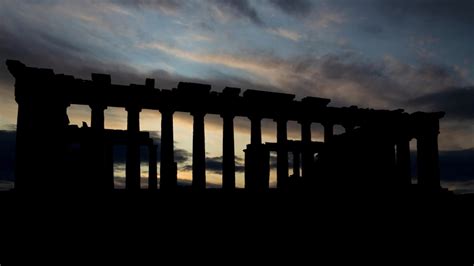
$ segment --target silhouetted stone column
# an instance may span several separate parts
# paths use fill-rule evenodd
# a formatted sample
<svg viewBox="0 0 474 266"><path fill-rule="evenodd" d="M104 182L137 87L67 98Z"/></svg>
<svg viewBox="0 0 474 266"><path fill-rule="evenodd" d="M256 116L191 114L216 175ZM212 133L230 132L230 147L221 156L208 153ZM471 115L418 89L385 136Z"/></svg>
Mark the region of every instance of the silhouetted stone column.
<svg viewBox="0 0 474 266"><path fill-rule="evenodd" d="M95 105L90 105L91 111L91 128L96 129L104 129L104 111L107 107L103 105L93 104Z"/></svg>
<svg viewBox="0 0 474 266"><path fill-rule="evenodd" d="M311 167L312 161L313 161L311 152L308 149L311 142L311 121L305 120L299 122L301 125L301 137L303 146L302 153L302 176L305 177L309 177L311 174Z"/></svg>
<svg viewBox="0 0 474 266"><path fill-rule="evenodd" d="M110 176L107 149L105 141L104 122L104 111L107 107L101 104L90 104L91 112L91 137L89 145L90 154L88 164L90 168L88 173L85 173L92 178L89 185L90 187L100 189L110 189L110 185L109 174Z"/></svg>
<svg viewBox="0 0 474 266"><path fill-rule="evenodd" d="M397 178L400 184L404 186L407 185L407 186L411 184L411 168L410 153L410 149L409 140L407 139L401 139L403 140L399 140L396 146L396 154L397 160L396 164L397 168Z"/></svg>
<svg viewBox="0 0 474 266"><path fill-rule="evenodd" d="M323 124L324 128L324 142L326 143L330 141L334 134L333 131L334 125L331 123L325 123Z"/></svg>
<svg viewBox="0 0 474 266"><path fill-rule="evenodd" d="M220 116L223 118L223 185L223 189L235 189L235 156L234 135L234 131L233 122L234 116L231 114L224 114Z"/></svg>
<svg viewBox="0 0 474 266"><path fill-rule="evenodd" d="M7 60L8 69L15 78L15 99L18 104L17 131L16 129L15 190L59 190L67 188L73 189L77 182L74 178L65 178L69 169L65 168L68 162L64 155L67 150L67 108L69 100L66 94L67 90L61 85L68 82L69 77L58 78L51 69L42 69L28 68L19 61Z"/></svg>
<svg viewBox="0 0 474 266"><path fill-rule="evenodd" d="M300 177L300 155L299 151L293 151L293 176L296 177Z"/></svg>
<svg viewBox="0 0 474 266"><path fill-rule="evenodd" d="M152 143L150 143L149 147L148 145L149 151L149 170L148 185L150 190L156 190L157 188L157 146Z"/></svg>
<svg viewBox="0 0 474 266"><path fill-rule="evenodd" d="M127 121L127 129L128 139L126 167L126 189L132 190L136 190L140 189L140 156L139 133L139 114L141 109L137 107L127 107L126 109L128 114Z"/></svg>
<svg viewBox="0 0 474 266"><path fill-rule="evenodd" d="M432 189L440 187L439 160L437 134L438 136L438 130L431 132L427 132L422 135L417 137L417 153L418 175L418 184L423 187Z"/></svg>
<svg viewBox="0 0 474 266"><path fill-rule="evenodd" d="M287 186L288 178L288 161L287 138L287 120L282 118L278 118L280 119L276 119L277 125L277 142L278 146L277 155L277 188L283 188Z"/></svg>
<svg viewBox="0 0 474 266"><path fill-rule="evenodd" d="M251 144L260 144L262 143L261 128L261 122L262 118L258 116L253 116L248 118L251 120Z"/></svg>
<svg viewBox="0 0 474 266"><path fill-rule="evenodd" d="M193 117L193 150L192 155L193 159L192 166L193 173L192 184L193 189L205 189L206 185L205 150L205 140L204 119L205 113L199 112L195 112L191 114Z"/></svg>
<svg viewBox="0 0 474 266"><path fill-rule="evenodd" d="M32 180L33 172L31 168L22 167L25 165L29 165L30 167L34 167L34 160L29 157L33 155L29 151L32 147L31 132L33 128L31 122L32 115L31 108L29 105L22 102L16 96L16 100L18 104L17 124L16 129L16 139L15 162L15 190L29 189L34 188L34 184L32 185L30 180ZM19 85L16 85L16 90L18 90Z"/></svg>
<svg viewBox="0 0 474 266"><path fill-rule="evenodd" d="M160 111L162 115L161 128L161 145L160 178L160 189L163 190L176 189L177 183L176 166L174 160L174 153L173 144L174 140L173 133L173 111L164 109Z"/></svg>

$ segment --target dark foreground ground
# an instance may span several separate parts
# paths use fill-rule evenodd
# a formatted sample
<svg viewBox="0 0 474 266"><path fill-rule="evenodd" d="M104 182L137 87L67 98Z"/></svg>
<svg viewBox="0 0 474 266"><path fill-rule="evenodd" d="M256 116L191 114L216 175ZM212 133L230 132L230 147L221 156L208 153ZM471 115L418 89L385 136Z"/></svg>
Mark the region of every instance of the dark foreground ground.
<svg viewBox="0 0 474 266"><path fill-rule="evenodd" d="M121 213L135 213L141 215L157 216L168 213L174 213L178 216L190 213L200 213L210 215L234 215L238 216L253 215L259 216L285 214L313 217L317 217L320 212L338 214L357 212L365 212L369 215L397 213L410 213L415 215L420 213L445 215L447 217L451 214L470 214L474 209L474 194L456 195L448 191L430 192L415 190L401 192L365 191L327 191L307 190L285 191L272 190L261 192L251 192L240 190L228 192L217 189L208 189L204 191L193 191L189 189L178 189L172 192L142 190L134 192L122 190L118 190L106 192L82 191L29 191L10 191L0 192L0 203L4 211L54 211L59 213L78 212L99 212L99 215Z"/></svg>
<svg viewBox="0 0 474 266"><path fill-rule="evenodd" d="M220 190L207 190L199 193L185 190L179 190L173 193L142 191L135 193L120 191L105 193L79 192L56 192L30 193L13 191L0 193L2 234L0 242L5 245L1 250L9 261L17 262L27 259L31 249L46 249L48 253L41 253L48 262L59 252L69 258L83 258L94 254L120 260L132 256L136 266L137 260L145 258L152 262L174 259L174 263L187 261L215 261L224 265L236 263L254 266L256 259L273 260L290 257L289 265L303 265L329 259L332 264L346 260L358 264L361 258L377 261L379 265L416 255L426 262L444 258L451 259L446 265L456 265L456 261L470 261L472 257L473 221L474 195L428 194L347 193L320 191L291 193L274 191L251 193L240 191L226 193Z"/></svg>

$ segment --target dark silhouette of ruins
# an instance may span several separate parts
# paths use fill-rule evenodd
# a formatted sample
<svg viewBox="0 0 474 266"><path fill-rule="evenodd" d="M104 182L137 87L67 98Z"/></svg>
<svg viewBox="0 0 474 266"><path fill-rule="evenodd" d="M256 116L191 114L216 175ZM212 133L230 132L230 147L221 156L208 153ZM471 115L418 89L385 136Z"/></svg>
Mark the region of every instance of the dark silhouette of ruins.
<svg viewBox="0 0 474 266"><path fill-rule="evenodd" d="M111 84L111 76L103 74L92 74L92 80L78 79L68 75L56 74L52 70L28 67L18 61L7 60L8 69L15 78L15 94L18 110L15 190L114 190L113 145L126 145L126 190L135 191L140 190L140 147L145 146L149 148L149 190L156 190L171 191L177 189L177 164L174 159L173 134L173 112L189 112L193 118L192 190L204 190L206 186L206 168L204 118L206 114L217 114L223 118L223 151L222 190L231 191L235 189L235 158L233 118L246 116L251 122L251 141L245 149L245 190L264 191L269 189L270 151L277 151L277 190L289 191L298 190L333 190L360 191L376 189L386 191L405 191L410 190L441 191L438 158L439 119L443 117L443 112L430 113L418 112L409 114L401 110L377 110L352 107L342 108L328 107L329 99L313 97L306 97L299 101L295 100L296 95L253 90L246 90L241 95L241 89L228 87L221 92L211 91L211 85L181 82L172 90L156 89L154 79L147 79L144 85L132 84L128 86ZM161 111L161 150L159 151L147 132L140 131L139 113L143 108ZM126 131L104 129L104 110L108 107L123 107L128 112ZM91 126L78 127L69 125L67 109L70 104L88 105L91 109ZM273 119L277 125L277 143L262 143L261 130L261 119ZM417 139L417 184L412 184L410 151L409 142L413 139ZM287 121L297 121L301 126L301 141L288 141L287 136ZM311 141L311 123L321 123L324 127L324 142ZM346 131L342 134L334 135L333 129L335 125L342 125ZM160 152L160 173L157 178L157 152ZM289 165L289 154L293 155L293 165ZM289 166L294 174L289 176Z"/></svg>

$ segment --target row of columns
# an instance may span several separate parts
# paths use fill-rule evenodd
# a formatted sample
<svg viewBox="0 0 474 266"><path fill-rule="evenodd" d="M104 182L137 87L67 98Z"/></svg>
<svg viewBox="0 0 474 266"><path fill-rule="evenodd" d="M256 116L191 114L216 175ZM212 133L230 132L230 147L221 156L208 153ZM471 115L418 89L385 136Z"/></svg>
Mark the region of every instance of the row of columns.
<svg viewBox="0 0 474 266"><path fill-rule="evenodd" d="M417 180L420 187L431 189L436 189L440 187L439 159L438 142L437 138L438 132L433 131L426 134L416 136L417 144L417 163L416 161L417 169ZM397 183L403 186L411 184L411 171L410 138L405 138L398 141L396 145L396 176L398 181Z"/></svg>
<svg viewBox="0 0 474 266"><path fill-rule="evenodd" d="M277 142L278 146L277 155L277 188L283 188L287 186L288 180L288 151L285 146L287 142L287 119L283 117L279 117L275 119L277 126ZM262 143L261 134L261 122L262 118L257 116L250 116L251 126L251 144L257 145ZM311 136L311 120L301 120L299 122L301 126L301 139L304 146L309 147L309 145L312 141ZM303 177L311 175L311 171L313 159L313 154L308 150L303 150L302 155L302 175ZM333 135L333 124L325 123L324 125L324 138L325 142L330 141ZM296 164L293 164L294 170L299 176L299 161L296 171ZM298 162L299 160L299 154L298 156Z"/></svg>
<svg viewBox="0 0 474 266"><path fill-rule="evenodd" d="M162 118L161 125L161 148L160 187L165 190L175 188L177 184L177 167L174 161L173 115L174 111L170 109L161 109ZM129 135L129 141L127 149L126 174L126 186L130 189L140 189L140 146L138 141L140 108L127 107L127 131ZM204 122L205 112L193 112L193 127L192 188L197 189L205 189L206 183L205 162L205 139ZM235 116L229 112L221 115L223 119L223 189L235 189L235 152L233 120ZM288 179L288 154L286 149L279 149L277 153L277 187L284 187ZM261 122L262 118L255 116L250 117L251 125L251 144L262 144ZM277 142L283 147L287 140L287 119L276 119L277 127ZM311 143L311 121L300 121L302 138L302 143ZM302 158L302 176L309 176L313 154L303 151ZM103 109L92 107L92 126L103 128ZM152 166L154 158L150 157L150 187L155 188L157 183L155 178L156 166ZM332 135L332 125L325 124L325 141L329 140ZM156 156L156 151L152 150L153 144L149 151L151 156Z"/></svg>
<svg viewBox="0 0 474 266"><path fill-rule="evenodd" d="M99 187L113 187L113 143L108 143L104 142L104 111L107 107L103 105L94 104L90 105L91 111L91 129L93 130L96 141L92 145L94 150L91 154L91 160L95 166L94 169L107 177L103 184ZM139 115L142 108L134 107L126 107L127 115L127 130L128 138L126 158L126 188L132 190L136 190L140 189L140 142L139 135L140 131L139 122ZM152 142L148 144L149 154L149 189L157 189L157 146ZM98 167L104 169L97 169Z"/></svg>
<svg viewBox="0 0 474 266"><path fill-rule="evenodd" d="M165 190L175 188L177 184L177 166L174 160L173 115L174 111L170 109L161 109L162 118L161 125L161 148L160 187ZM127 130L129 138L126 161L126 189L136 190L140 188L140 169L139 116L141 109L137 107L127 107ZM418 137L418 172L419 184L432 187L439 186L439 179L437 151L437 132ZM192 188L197 189L206 189L206 174L204 112L193 112L193 129ZM235 155L233 114L226 113L221 115L223 122L223 189L235 189ZM277 187L282 188L286 186L288 181L288 152L284 147L287 142L287 119L283 118L275 119L277 126L277 142L281 148L277 149ZM397 174L402 184L411 184L411 173L409 139L402 139L396 145ZM149 165L149 186L152 190L157 187L156 145L149 145L150 160ZM91 105L91 128L96 129L104 129L104 111L106 107L102 105ZM251 144L262 144L261 117L251 115ZM311 165L313 161L313 153L303 150L301 155L302 173L303 177L311 175ZM311 144L311 120L300 120L302 145ZM333 124L324 123L324 142L330 141L333 135ZM299 161L297 167L295 162L293 172L299 174ZM106 152L101 150L98 154L103 154ZM299 156L293 156L299 160Z"/></svg>

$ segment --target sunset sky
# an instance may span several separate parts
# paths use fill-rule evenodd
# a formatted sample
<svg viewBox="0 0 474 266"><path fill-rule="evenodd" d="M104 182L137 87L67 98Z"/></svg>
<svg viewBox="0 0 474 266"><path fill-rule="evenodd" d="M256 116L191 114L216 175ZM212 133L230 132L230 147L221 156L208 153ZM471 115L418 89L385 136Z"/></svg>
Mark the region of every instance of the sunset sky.
<svg viewBox="0 0 474 266"><path fill-rule="evenodd" d="M0 0L0 125L1 135L0 144L9 146L6 135L15 128L17 107L14 98L13 80L3 62L7 59L17 59L30 66L52 68L58 73L70 74L90 80L90 72L110 73L113 84L144 83L146 77L156 78L156 87L167 89L175 87L179 81L192 81L210 84L218 91L227 86L292 93L299 99L305 96L330 97L332 106L351 106L395 109L402 108L409 112L421 111L444 111L448 113L441 123L440 145L444 185L459 191L474 191L474 1L468 0L267 0L139 0L135 1L49 0L40 1ZM191 174L189 170L192 134L191 116L179 112L175 117L175 134L176 148L183 159L180 163L180 178L189 178ZM206 151L210 163L218 163L221 155L222 135L221 121L219 116L206 116ZM236 122L236 154L243 159L243 149L249 141L249 120L240 117ZM106 128L126 128L126 113L124 109L109 108L106 113ZM141 129L159 135L161 117L158 112L143 111ZM89 109L73 105L68 111L72 123L90 122ZM264 121L264 141L275 141L275 125L273 121ZM299 126L295 123L289 123L289 138L299 139ZM7 148L3 148L1 175L8 167ZM219 182L220 173L208 169L209 182ZM321 127L314 125L313 140L321 139Z"/></svg>

